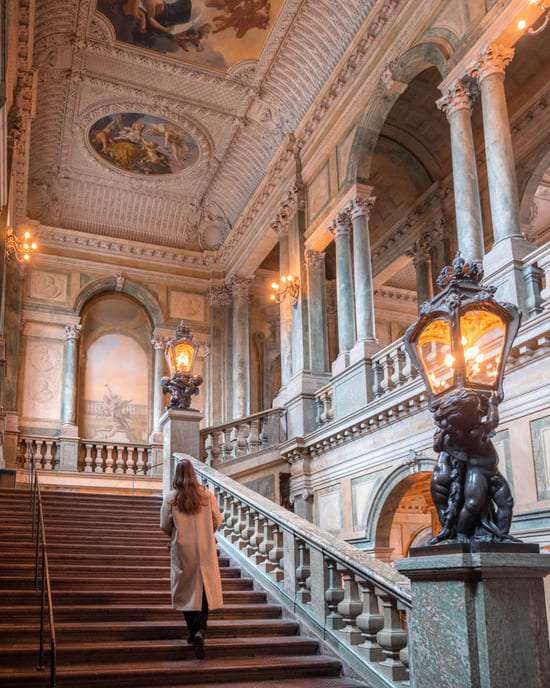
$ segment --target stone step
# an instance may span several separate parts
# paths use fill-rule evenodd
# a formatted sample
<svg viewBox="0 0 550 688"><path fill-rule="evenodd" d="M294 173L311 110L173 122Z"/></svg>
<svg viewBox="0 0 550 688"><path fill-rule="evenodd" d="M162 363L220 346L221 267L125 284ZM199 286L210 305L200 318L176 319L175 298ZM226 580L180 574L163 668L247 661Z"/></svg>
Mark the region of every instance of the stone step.
<svg viewBox="0 0 550 688"><path fill-rule="evenodd" d="M53 579L56 575L67 576L89 574L95 577L111 575L132 577L141 574L145 576L165 576L170 574L170 568L168 564L160 566L131 565L91 564L84 564L60 562L50 562L49 568ZM12 563L0 560L0 575L5 576L11 572L18 577L26 575L34 574L34 555L26 558L25 562L16 562ZM220 569L221 578L237 578L241 575L239 569L221 564ZM227 560L219 559L223 562Z"/></svg>
<svg viewBox="0 0 550 688"><path fill-rule="evenodd" d="M131 578L127 577L121 578L111 577L113 578L83 576L77 577L60 573L51 576L52 588L57 591L70 590L132 590L136 591L157 590L170 590L170 580L169 571L167 570L164 577L148 578L141 577ZM0 570L0 590L6 590L10 589L17 590L32 590L34 583L34 575L17 578L2 575ZM222 590L253 590L253 579L241 578L229 578L222 576Z"/></svg>
<svg viewBox="0 0 550 688"><path fill-rule="evenodd" d="M59 666L74 664L113 664L137 662L145 653L149 662L178 661L187 661L195 659L193 649L184 638L175 639L107 641L81 642L57 642L57 661ZM207 643L209 660L230 657L279 656L316 654L318 650L318 641L300 636L240 638L236 643L234 638L211 638L208 633ZM37 643L4 646L0 648L0 667L30 667L36 664L39 648Z"/></svg>
<svg viewBox="0 0 550 688"><path fill-rule="evenodd" d="M256 657L195 660L168 661L151 664L134 662L90 667L85 665L58 666L57 675L57 688L108 688L165 686L169 683L175 686L187 686L193 682L213 688L222 675L226 682L254 681L256 677L276 679L338 676L342 667L338 660L322 655L286 656L283 663L271 657ZM36 670L10 670L5 676L9 676L10 688L25 688L38 685L47 685L47 683L37 683Z"/></svg>
<svg viewBox="0 0 550 688"><path fill-rule="evenodd" d="M188 632L181 614L177 614L174 618L161 620L131 621L97 621L85 623L55 620L56 635L58 642L68 643L75 642L90 643L99 640L107 642L172 639L186 640ZM237 639L240 643L244 637L269 637L296 635L300 629L297 621L286 619L222 619L208 618L208 638L212 640L218 638L228 638ZM34 645L39 636L39 626L37 622L27 621L15 626L10 622L0 623L0 641L2 645L30 643Z"/></svg>

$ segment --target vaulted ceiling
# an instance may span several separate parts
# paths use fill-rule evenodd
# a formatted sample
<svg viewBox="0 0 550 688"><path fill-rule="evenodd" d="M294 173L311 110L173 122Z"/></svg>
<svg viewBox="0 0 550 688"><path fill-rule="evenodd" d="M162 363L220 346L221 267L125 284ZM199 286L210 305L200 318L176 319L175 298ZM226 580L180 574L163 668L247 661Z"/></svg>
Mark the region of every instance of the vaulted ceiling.
<svg viewBox="0 0 550 688"><path fill-rule="evenodd" d="M36 0L34 62L38 67L36 115L32 124L27 215L45 225L177 248L210 251L218 248L262 179L267 166L286 134L294 131L375 2L364 0L181 0L171 3L172 16L157 14L162 2L122 0Z"/></svg>

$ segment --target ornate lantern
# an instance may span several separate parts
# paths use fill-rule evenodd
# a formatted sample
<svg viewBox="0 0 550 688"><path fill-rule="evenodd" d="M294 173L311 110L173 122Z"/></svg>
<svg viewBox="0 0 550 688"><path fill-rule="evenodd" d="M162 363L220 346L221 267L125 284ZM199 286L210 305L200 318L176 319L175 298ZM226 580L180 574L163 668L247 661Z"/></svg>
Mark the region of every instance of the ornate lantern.
<svg viewBox="0 0 550 688"><path fill-rule="evenodd" d="M193 375L193 369L198 351L200 345L194 341L189 329L182 321L175 329L175 336L166 343L165 356L170 369L170 378L164 377L160 380L163 393L171 393L171 398L168 408L189 409L191 396L198 394L198 388L203 381L201 375Z"/></svg>
<svg viewBox="0 0 550 688"><path fill-rule="evenodd" d="M423 379L429 395L431 408L436 407L439 399L454 389L466 388L489 396L494 392L501 400L504 366L520 324L520 311L514 304L499 302L494 299L495 287L479 285L484 271L476 264L466 264L459 251L451 266L445 267L437 281L443 291L421 306L419 320L407 330L404 339L408 353Z"/></svg>
<svg viewBox="0 0 550 688"><path fill-rule="evenodd" d="M437 281L443 291L421 306L419 320L406 331L404 341L408 354L423 378L429 397L429 406L438 427L434 440L434 448L439 455L431 481L431 495L443 529L431 542L509 541L514 539L508 535L512 517L513 501L507 481L498 470L498 456L490 438L498 423L498 405L502 399L503 371L515 336L519 328L521 313L515 305L494 300L495 287L480 285L484 270L476 264L466 264L459 251L451 266L445 267Z"/></svg>

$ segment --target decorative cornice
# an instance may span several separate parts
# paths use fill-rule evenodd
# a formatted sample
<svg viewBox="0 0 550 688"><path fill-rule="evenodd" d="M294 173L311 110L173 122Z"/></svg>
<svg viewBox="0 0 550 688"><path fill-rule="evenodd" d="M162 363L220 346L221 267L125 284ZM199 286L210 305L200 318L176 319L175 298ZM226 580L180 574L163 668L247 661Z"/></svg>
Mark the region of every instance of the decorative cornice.
<svg viewBox="0 0 550 688"><path fill-rule="evenodd" d="M515 51L513 48L506 48L501 44L490 42L485 50L476 59L473 66L468 71L469 75L476 79L481 83L484 79L493 74L499 74L504 75L506 67L513 58Z"/></svg>

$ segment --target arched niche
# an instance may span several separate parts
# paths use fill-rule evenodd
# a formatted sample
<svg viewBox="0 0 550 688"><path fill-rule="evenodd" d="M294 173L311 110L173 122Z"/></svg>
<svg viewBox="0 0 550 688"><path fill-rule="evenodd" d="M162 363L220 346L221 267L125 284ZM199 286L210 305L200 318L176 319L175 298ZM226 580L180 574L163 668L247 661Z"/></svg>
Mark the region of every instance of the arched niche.
<svg viewBox="0 0 550 688"><path fill-rule="evenodd" d="M163 325L164 319L162 312L158 303L151 293L142 286L126 278L121 278L115 275L97 279L90 282L83 287L75 299L73 306L74 310L79 316L88 302L98 295L111 292L124 294L136 300L144 309L147 313L153 329Z"/></svg>
<svg viewBox="0 0 550 688"><path fill-rule="evenodd" d="M82 328L80 343L80 352L78 408L78 423L81 437L96 442L127 445L147 443L152 427L152 383L153 363L151 346L152 324L147 310L135 299L121 292L105 291L98 293L81 308Z"/></svg>
<svg viewBox="0 0 550 688"><path fill-rule="evenodd" d="M423 456L415 456L411 462L404 463L389 474L381 484L374 495L367 515L365 527L365 544L368 549L385 551L392 547L392 530L397 512L406 500L408 495L414 499L420 490L425 491L429 484L435 463L434 459ZM409 544L414 534L432 522L431 514L423 523L411 520L409 537L403 537L403 550ZM404 552L398 552L391 558L399 558Z"/></svg>

